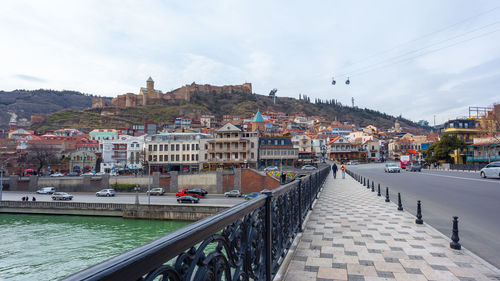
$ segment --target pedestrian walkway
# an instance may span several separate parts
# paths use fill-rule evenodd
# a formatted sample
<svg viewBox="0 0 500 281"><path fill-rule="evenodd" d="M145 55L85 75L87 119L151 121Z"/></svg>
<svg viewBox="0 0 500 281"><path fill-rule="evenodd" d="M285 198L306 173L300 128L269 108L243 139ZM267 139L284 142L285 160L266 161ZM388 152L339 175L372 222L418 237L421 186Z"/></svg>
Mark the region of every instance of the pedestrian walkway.
<svg viewBox="0 0 500 281"><path fill-rule="evenodd" d="M500 280L499 272L483 264L481 260L463 250L457 251L449 248L449 240L429 226L415 224L415 217L406 212L398 211L397 204L384 202L384 196L378 197L376 192L372 192L348 176L344 179L338 176L335 180L329 175L321 194L307 222L302 236L284 276L286 281L325 280L406 280L410 281L429 280L458 280L462 281L485 280ZM450 217L450 235L452 224Z"/></svg>

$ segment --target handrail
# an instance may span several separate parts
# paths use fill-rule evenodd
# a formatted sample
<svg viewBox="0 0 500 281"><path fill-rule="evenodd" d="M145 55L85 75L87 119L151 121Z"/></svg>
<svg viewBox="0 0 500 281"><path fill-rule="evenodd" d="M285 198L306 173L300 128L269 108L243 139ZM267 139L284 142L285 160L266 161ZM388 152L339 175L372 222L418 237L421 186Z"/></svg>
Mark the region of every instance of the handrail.
<svg viewBox="0 0 500 281"><path fill-rule="evenodd" d="M311 207L330 169L326 167L302 179L284 185L272 191L267 191L253 199L196 222L139 247L69 276L62 280L153 280L160 276L165 280L188 280L211 276L216 280L238 280L243 279L264 280L272 280L280 266L296 234L302 231L302 223ZM215 245L213 250L209 245Z"/></svg>

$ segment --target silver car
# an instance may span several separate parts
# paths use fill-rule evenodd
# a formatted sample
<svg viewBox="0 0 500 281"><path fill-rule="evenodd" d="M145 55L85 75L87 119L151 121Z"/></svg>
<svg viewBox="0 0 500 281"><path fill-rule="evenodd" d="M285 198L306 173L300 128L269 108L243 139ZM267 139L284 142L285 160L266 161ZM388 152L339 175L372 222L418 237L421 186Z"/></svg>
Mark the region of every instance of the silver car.
<svg viewBox="0 0 500 281"><path fill-rule="evenodd" d="M73 195L67 194L69 193L61 192L54 192L52 195L52 199L55 200L71 200L73 199Z"/></svg>
<svg viewBox="0 0 500 281"><path fill-rule="evenodd" d="M386 164L385 165L384 172L391 173L400 173L401 171L401 169L397 164L393 163L388 163Z"/></svg>
<svg viewBox="0 0 500 281"><path fill-rule="evenodd" d="M498 162L492 162L490 163L480 170L480 174L482 178L500 178L500 161L496 161Z"/></svg>
<svg viewBox="0 0 500 281"><path fill-rule="evenodd" d="M113 189L104 189L97 192L96 191L96 195L97 197L104 196L108 197L112 196L115 196L116 194L115 190Z"/></svg>

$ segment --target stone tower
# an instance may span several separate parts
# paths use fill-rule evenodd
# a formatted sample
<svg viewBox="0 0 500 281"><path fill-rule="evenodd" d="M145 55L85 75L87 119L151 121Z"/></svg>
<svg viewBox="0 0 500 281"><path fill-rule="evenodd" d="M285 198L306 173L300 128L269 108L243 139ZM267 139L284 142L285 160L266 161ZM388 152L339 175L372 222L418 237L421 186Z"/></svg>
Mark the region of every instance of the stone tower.
<svg viewBox="0 0 500 281"><path fill-rule="evenodd" d="M153 91L154 89L154 81L150 76L147 81L147 86L148 92Z"/></svg>

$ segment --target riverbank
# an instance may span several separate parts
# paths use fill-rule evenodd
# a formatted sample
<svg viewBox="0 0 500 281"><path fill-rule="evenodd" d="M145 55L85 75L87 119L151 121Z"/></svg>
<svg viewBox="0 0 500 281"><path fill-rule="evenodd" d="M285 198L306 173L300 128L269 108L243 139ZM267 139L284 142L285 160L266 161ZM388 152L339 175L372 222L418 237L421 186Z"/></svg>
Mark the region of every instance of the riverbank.
<svg viewBox="0 0 500 281"><path fill-rule="evenodd" d="M230 207L226 205L207 205L185 204L186 205L172 204L156 205L108 203L59 202L34 201L0 201L0 213L46 214L55 215L103 216L108 217L117 217L141 219L164 220L196 221L212 215Z"/></svg>

